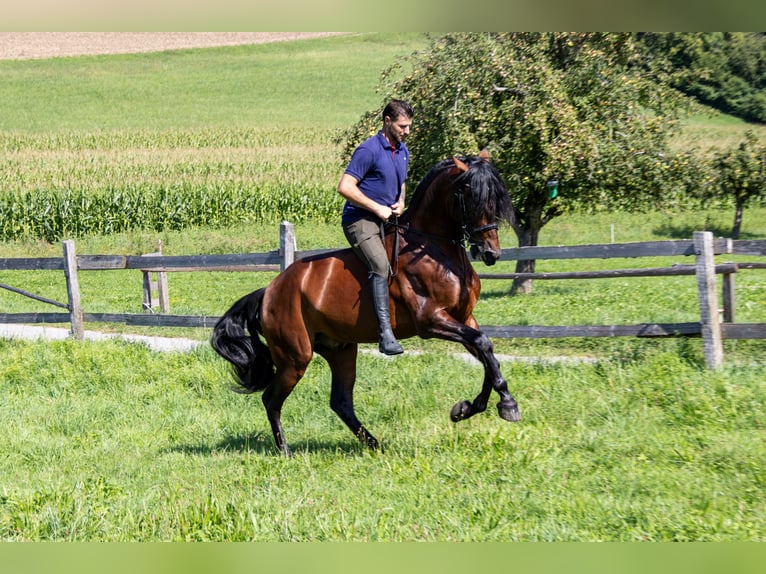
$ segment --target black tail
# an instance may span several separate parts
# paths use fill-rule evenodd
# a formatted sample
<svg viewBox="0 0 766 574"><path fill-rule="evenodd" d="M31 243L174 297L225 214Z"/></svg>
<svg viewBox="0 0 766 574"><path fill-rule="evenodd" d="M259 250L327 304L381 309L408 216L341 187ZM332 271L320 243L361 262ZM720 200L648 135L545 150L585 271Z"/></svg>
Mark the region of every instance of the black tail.
<svg viewBox="0 0 766 574"><path fill-rule="evenodd" d="M260 289L238 300L219 320L215 326L211 338L211 345L219 354L233 365L236 382L243 387L242 393L250 393L266 389L275 372L268 346L259 337L260 328L259 313L265 289ZM245 327L250 334L246 334Z"/></svg>

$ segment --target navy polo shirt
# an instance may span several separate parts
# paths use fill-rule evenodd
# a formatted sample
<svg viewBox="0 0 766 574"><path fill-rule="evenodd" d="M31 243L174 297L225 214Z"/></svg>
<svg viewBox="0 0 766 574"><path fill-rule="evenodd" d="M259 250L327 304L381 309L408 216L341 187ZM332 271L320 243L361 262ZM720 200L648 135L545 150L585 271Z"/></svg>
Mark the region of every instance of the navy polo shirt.
<svg viewBox="0 0 766 574"><path fill-rule="evenodd" d="M358 180L358 187L363 194L380 204L389 206L395 204L400 194L401 187L407 176L409 160L409 151L404 143L399 142L395 149L391 146L381 131L369 138L357 147L345 172ZM342 224L347 225L371 213L346 200L342 214Z"/></svg>

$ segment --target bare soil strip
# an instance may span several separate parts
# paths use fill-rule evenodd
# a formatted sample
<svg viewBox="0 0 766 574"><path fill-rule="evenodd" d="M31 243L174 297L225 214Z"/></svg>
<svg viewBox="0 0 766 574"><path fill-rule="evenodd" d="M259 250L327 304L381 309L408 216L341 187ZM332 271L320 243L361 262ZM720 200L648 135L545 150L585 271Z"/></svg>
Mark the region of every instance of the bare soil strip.
<svg viewBox="0 0 766 574"><path fill-rule="evenodd" d="M92 55L136 53L195 48L242 45L313 38L339 34L332 32L81 32L0 32L0 60L17 59L35 59Z"/></svg>

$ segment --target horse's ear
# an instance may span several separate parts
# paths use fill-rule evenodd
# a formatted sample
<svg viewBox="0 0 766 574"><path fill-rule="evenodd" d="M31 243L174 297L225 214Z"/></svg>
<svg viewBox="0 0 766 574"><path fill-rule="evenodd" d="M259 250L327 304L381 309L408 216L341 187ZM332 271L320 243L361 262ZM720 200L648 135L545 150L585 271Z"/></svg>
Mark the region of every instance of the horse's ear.
<svg viewBox="0 0 766 574"><path fill-rule="evenodd" d="M469 166L460 160L455 156L453 156L454 167L450 169L449 175L456 175L465 172L469 170Z"/></svg>
<svg viewBox="0 0 766 574"><path fill-rule="evenodd" d="M479 157L487 161L491 160L490 159L489 154L487 148L483 148L479 154Z"/></svg>

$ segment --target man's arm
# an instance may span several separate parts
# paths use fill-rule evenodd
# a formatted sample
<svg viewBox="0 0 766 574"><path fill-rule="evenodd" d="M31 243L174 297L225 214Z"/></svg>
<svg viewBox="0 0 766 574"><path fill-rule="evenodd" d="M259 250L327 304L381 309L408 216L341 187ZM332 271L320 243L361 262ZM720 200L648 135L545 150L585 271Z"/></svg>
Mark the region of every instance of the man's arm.
<svg viewBox="0 0 766 574"><path fill-rule="evenodd" d="M381 205L369 198L360 191L358 187L358 179L345 172L342 176L338 186L338 193L347 200L356 205L373 213L382 220L385 221L389 219L393 212L392 207Z"/></svg>

